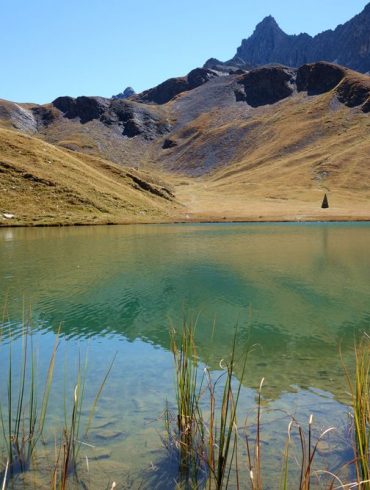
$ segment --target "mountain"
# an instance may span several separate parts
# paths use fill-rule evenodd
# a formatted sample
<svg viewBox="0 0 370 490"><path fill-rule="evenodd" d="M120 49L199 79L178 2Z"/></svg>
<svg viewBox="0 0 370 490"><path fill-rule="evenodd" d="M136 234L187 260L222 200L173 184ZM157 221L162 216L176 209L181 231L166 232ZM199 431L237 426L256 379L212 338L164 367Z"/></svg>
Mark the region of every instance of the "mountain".
<svg viewBox="0 0 370 490"><path fill-rule="evenodd" d="M122 92L112 96L112 99L125 99L130 97L136 94L135 90L131 87L128 87Z"/></svg>
<svg viewBox="0 0 370 490"><path fill-rule="evenodd" d="M307 63L322 61L333 62L353 69L357 71L365 73L370 71L370 4L368 4L361 13L357 15L349 21L333 30L328 30L313 37L307 34L291 35L286 34L279 26L274 18L270 16L265 18L256 28L251 37L243 40L233 59L224 64L228 66L255 67L271 63L276 63L291 67L297 67ZM204 65L208 68L215 68L223 65L217 60L210 60Z"/></svg>
<svg viewBox="0 0 370 490"><path fill-rule="evenodd" d="M139 222L144 221L253 220L370 219L370 172L368 161L370 150L370 77L335 64L320 62L294 68L270 65L248 71L233 68L230 72L199 68L182 77L170 79L151 89L124 99L109 99L101 97L60 97L47 105L23 104L0 100L0 171L2 192L0 196L0 224L10 224ZM329 209L322 210L321 205L325 192L329 199Z"/></svg>

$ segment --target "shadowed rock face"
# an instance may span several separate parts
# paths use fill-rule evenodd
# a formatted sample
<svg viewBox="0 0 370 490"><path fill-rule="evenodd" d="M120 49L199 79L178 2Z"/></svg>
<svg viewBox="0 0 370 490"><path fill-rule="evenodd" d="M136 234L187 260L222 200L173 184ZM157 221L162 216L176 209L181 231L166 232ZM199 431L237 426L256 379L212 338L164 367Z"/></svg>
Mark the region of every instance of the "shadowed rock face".
<svg viewBox="0 0 370 490"><path fill-rule="evenodd" d="M98 119L105 111L109 106L109 99L105 99L101 97L90 97L82 96L75 99L71 97L60 97L53 101L53 105L58 109L63 112L65 117L72 119L79 117L82 124L84 124L94 119Z"/></svg>
<svg viewBox="0 0 370 490"><path fill-rule="evenodd" d="M103 122L109 125L117 123L122 125L122 134L130 138L140 135L144 136L145 139L153 139L158 136L164 135L170 131L170 126L167 120L162 118L162 117L146 106L123 100L115 100L111 102L110 110L104 116Z"/></svg>
<svg viewBox="0 0 370 490"><path fill-rule="evenodd" d="M361 72L365 73L370 71L370 2L362 12L343 25L339 25L335 30L328 30L313 37L307 34L291 35L286 34L279 26L273 17L266 17L262 22L258 24L252 36L243 40L236 54L232 60L225 62L226 67L232 65L236 66L251 65L255 67L272 63L278 63L286 66L297 67L307 63L322 61L334 62ZM222 64L217 60L209 60L205 66L211 67Z"/></svg>
<svg viewBox="0 0 370 490"><path fill-rule="evenodd" d="M297 91L305 91L310 95L316 95L328 92L338 85L346 75L346 70L341 67L332 64L320 62L322 63L309 64L302 66L297 73Z"/></svg>
<svg viewBox="0 0 370 490"><path fill-rule="evenodd" d="M60 110L65 118L72 119L79 118L82 125L94 120L98 120L107 126L118 129L125 136L130 138L140 135L149 140L167 133L171 129L168 121L155 111L144 105L122 99L106 99L99 97L79 97L75 99L70 97L60 97L53 102L53 106Z"/></svg>
<svg viewBox="0 0 370 490"><path fill-rule="evenodd" d="M370 100L369 98L362 107L362 111L365 113L369 113L370 111Z"/></svg>
<svg viewBox="0 0 370 490"><path fill-rule="evenodd" d="M250 106L255 107L268 104L272 104L292 95L294 89L295 71L279 67L269 67L255 70L244 75L238 83L244 87L244 99ZM243 97L240 92L236 94L238 100L243 100Z"/></svg>
<svg viewBox="0 0 370 490"><path fill-rule="evenodd" d="M290 49L289 36L282 31L273 17L269 16L264 19L256 28L252 36L248 39L243 41L232 61L236 64L248 63L254 66L258 66L273 63L280 63L289 66L298 66L303 63L297 58L298 46L294 46L294 49ZM295 37L294 44L297 45L304 44L303 40L306 40L306 35ZM286 56L281 56L280 51L286 52Z"/></svg>
<svg viewBox="0 0 370 490"><path fill-rule="evenodd" d="M370 100L370 80L363 80L349 79L343 81L338 88L337 92L338 96L338 99L349 107L355 107L361 105L363 112L369 112Z"/></svg>
<svg viewBox="0 0 370 490"><path fill-rule="evenodd" d="M191 90L202 85L211 79L218 76L216 72L212 70L204 68L198 68L191 71L186 77L172 78L151 89L147 90L133 98L136 101L144 103L148 103L165 104L181 93Z"/></svg>
<svg viewBox="0 0 370 490"><path fill-rule="evenodd" d="M176 147L177 145L176 141L172 140L173 139L166 138L163 143L162 145L162 149L168 149Z"/></svg>
<svg viewBox="0 0 370 490"><path fill-rule="evenodd" d="M42 106L36 106L31 109L31 110L36 121L38 127L43 126L47 126L54 121L54 120L56 116L55 111L51 110L53 109L48 107Z"/></svg>
<svg viewBox="0 0 370 490"><path fill-rule="evenodd" d="M148 103L165 104L177 95L183 92L188 90L188 83L186 77L182 77L178 78L172 78L151 89L147 90L135 97L136 101L144 103Z"/></svg>
<svg viewBox="0 0 370 490"><path fill-rule="evenodd" d="M339 101L349 107L356 107L361 106L362 112L369 112L370 100L370 78L358 76L342 67L332 64L321 62L302 66L297 73L297 91L305 91L310 95L317 95L325 93L335 89L336 95Z"/></svg>

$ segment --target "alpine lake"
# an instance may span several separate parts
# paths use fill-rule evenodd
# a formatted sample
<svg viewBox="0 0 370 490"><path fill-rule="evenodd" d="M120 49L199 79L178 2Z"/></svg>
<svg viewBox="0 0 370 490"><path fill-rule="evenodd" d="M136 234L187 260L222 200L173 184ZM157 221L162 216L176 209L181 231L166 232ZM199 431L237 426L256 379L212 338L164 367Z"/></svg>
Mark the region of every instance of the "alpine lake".
<svg viewBox="0 0 370 490"><path fill-rule="evenodd" d="M41 393L58 332L59 342L43 440L35 452L30 470L13 478L9 488L49 488L55 450L63 425L65 406L71 405L79 364L87 365L82 425L112 361L113 365L97 403L96 411L87 436L81 434L79 473L85 489L118 488L176 489L178 465L165 446L164 410L167 405L176 413L175 371L169 332L171 327L179 329L185 321L196 323L196 342L200 373L207 367L215 376L222 375L224 361L229 355L237 329L237 355L248 354L247 367L242 383L238 412L238 423L253 435L257 396L262 378L261 454L264 488L278 488L289 422L293 416L306 431L311 414L315 439L327 428L334 428L318 444L315 468L335 473L352 471L342 467L353 458L350 424L349 396L343 365L353 365L355 337L370 331L370 224L363 223L199 224L110 226L54 228L0 228L0 283L4 313L0 351L0 396L6 403L10 345L13 360L21 358L26 318L32 316L32 343L37 366L37 379ZM243 432L240 428L241 488L247 488L248 469Z"/></svg>

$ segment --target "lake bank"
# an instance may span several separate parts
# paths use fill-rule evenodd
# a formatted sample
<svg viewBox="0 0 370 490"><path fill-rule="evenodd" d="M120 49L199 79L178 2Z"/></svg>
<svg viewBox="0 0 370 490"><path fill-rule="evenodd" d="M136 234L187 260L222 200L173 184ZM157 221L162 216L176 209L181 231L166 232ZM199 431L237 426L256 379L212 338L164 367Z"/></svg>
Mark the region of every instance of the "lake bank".
<svg viewBox="0 0 370 490"><path fill-rule="evenodd" d="M6 218L0 212L0 227L78 226L109 225L173 224L190 223L246 223L333 222L370 222L370 205L360 203L352 208L345 206L333 206L328 209L321 209L317 203L288 202L277 202L273 200L266 201L254 201L247 202L226 202L218 207L215 202L209 203L194 203L188 207L183 207L180 213L178 209L165 215L160 216L142 212L136 216L127 217L100 215L92 216L88 214L79 217L56 215L48 217L41 216L23 217L15 215L10 218Z"/></svg>
<svg viewBox="0 0 370 490"><path fill-rule="evenodd" d="M182 218L165 220L157 220L159 219L134 221L135 220L123 221L96 221L92 222L88 221L84 222L79 221L75 222L41 222L43 223L23 222L19 223L8 220L5 222L0 222L0 229L13 228L21 228L62 227L78 227L101 226L117 226L140 225L166 225L189 224L212 224L233 223L237 224L270 223L349 223L366 223L370 222L370 214L365 216L351 215L335 215L330 216L323 214L298 216L260 216L256 217L250 216L245 217L235 216L231 216L222 218L209 216L195 217L186 219Z"/></svg>

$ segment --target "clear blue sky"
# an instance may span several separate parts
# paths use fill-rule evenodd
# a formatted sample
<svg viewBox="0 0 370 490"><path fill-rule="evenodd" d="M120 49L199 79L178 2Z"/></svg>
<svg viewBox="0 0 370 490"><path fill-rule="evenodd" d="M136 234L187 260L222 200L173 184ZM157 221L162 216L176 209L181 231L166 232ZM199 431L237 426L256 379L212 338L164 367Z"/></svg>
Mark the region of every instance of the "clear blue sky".
<svg viewBox="0 0 370 490"><path fill-rule="evenodd" d="M361 11L369 0L235 0L22 0L0 0L0 55L1 63L0 98L23 102L48 102L61 95L94 95L111 96L129 85L140 91L153 86L168 78L185 74L195 67L200 66L211 56L225 61L233 56L242 39L249 36L258 22L267 15L272 14L287 33L307 32L312 35L342 23Z"/></svg>

